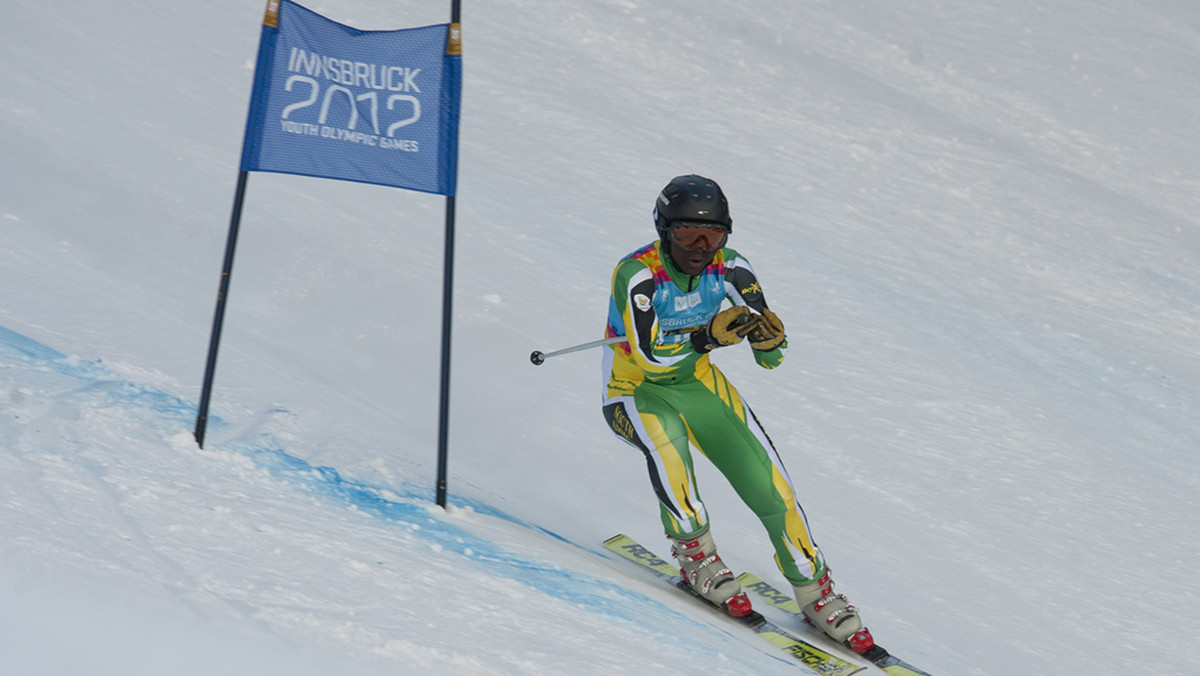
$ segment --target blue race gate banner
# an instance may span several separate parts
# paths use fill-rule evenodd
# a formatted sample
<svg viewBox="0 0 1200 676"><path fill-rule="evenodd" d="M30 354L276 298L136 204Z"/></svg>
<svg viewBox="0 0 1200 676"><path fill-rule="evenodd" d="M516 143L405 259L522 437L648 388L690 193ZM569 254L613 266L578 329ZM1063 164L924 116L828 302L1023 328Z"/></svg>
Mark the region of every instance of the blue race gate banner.
<svg viewBox="0 0 1200 676"><path fill-rule="evenodd" d="M289 0L270 0L264 19L241 161L241 170L295 174L391 186L447 196L455 195L459 112L461 93L461 46L458 23L391 31L362 31L331 21Z"/></svg>

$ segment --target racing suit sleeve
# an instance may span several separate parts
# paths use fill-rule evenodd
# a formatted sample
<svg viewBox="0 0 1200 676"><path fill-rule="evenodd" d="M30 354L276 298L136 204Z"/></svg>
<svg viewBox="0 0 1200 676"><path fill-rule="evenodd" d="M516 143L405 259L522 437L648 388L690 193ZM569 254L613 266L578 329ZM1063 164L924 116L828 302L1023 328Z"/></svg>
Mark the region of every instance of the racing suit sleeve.
<svg viewBox="0 0 1200 676"><path fill-rule="evenodd" d="M726 294L734 305L746 305L759 314L768 306L756 274L748 261L739 254L727 248L725 276ZM787 344L786 338L779 346L770 350L753 350L756 363L766 369L773 369L779 366L786 356Z"/></svg>

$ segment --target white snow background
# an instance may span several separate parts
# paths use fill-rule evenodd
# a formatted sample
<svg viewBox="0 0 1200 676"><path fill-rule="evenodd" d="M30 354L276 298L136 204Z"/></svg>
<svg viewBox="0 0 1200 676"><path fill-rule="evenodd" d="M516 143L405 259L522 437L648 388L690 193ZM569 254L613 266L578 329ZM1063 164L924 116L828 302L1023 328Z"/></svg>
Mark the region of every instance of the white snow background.
<svg viewBox="0 0 1200 676"><path fill-rule="evenodd" d="M178 3L6 0L0 19L0 672L7 674L323 674L804 673L776 648L605 553L599 543L620 530L667 554L642 457L607 432L599 411L599 352L565 355L533 368L527 355L600 337L613 264L654 235L649 215L657 192L674 174L697 172L718 179L732 202L734 246L752 261L791 339L788 361L772 373L756 368L745 345L716 353L781 450L838 581L885 647L936 675L1200 673L1200 519L1200 6L1191 0L673 1L466 0L453 349L450 510L434 506L444 199L402 190L269 174L250 175L206 448L191 439L235 182L263 6L259 0ZM760 524L703 461L701 483L725 561L782 585ZM447 22L450 3L329 0L308 7L355 28L385 29Z"/></svg>

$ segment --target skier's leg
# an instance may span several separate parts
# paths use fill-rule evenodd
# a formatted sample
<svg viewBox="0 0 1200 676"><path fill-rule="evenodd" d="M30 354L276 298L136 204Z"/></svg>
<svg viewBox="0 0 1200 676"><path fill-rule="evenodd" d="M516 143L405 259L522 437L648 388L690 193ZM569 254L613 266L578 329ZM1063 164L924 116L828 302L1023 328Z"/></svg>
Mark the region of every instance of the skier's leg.
<svg viewBox="0 0 1200 676"><path fill-rule="evenodd" d="M792 483L775 448L751 410L734 388L714 366L701 380L710 396L708 410L691 424L694 445L712 461L763 523L776 550L776 562L784 576L792 583L798 603L812 622L835 640L846 642L855 651L864 652L874 645L873 637L863 626L857 611L842 595L833 593L833 583L821 552L812 541L806 517L796 497Z"/></svg>
<svg viewBox="0 0 1200 676"><path fill-rule="evenodd" d="M697 536L708 526L708 517L696 485L686 425L676 411L660 398L638 393L642 396L622 396L608 399L603 408L605 418L613 432L624 441L641 450L647 461L650 479L660 505L663 526L668 534L675 537Z"/></svg>
<svg viewBox="0 0 1200 676"><path fill-rule="evenodd" d="M715 366L700 377L700 394L695 395L697 414L688 416L695 446L711 460L746 504L759 518L769 535L776 554L776 563L786 578L794 584L803 584L819 577L825 566L823 555L811 537L808 520L798 500L791 480L777 451L756 417L735 388Z"/></svg>
<svg viewBox="0 0 1200 676"><path fill-rule="evenodd" d="M696 487L687 427L673 406L644 386L635 395L611 398L603 409L607 423L619 437L642 451L647 460L651 481L659 500L663 526L672 542L672 553L680 563L681 572L695 591L714 604L723 605L732 615L741 616L752 611L751 603L733 574L721 560L709 531L707 515Z"/></svg>

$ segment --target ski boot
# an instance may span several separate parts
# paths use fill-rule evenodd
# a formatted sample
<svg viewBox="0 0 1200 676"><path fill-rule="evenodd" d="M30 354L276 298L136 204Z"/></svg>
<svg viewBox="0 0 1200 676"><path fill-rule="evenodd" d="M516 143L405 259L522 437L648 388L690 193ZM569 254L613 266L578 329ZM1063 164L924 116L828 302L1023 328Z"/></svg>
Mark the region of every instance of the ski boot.
<svg viewBox="0 0 1200 676"><path fill-rule="evenodd" d="M736 617L743 617L752 612L751 602L741 588L740 584L718 555L708 528L692 538L679 538L668 535L672 542L672 553L681 565L681 574L696 594L717 606L725 608L730 615Z"/></svg>
<svg viewBox="0 0 1200 676"><path fill-rule="evenodd" d="M863 625L856 608L849 604L845 596L833 593L833 581L830 575L830 571L827 567L818 579L804 585L793 585L797 601L803 611L805 618L833 639L848 646L857 653L865 653L875 646L874 640L869 631Z"/></svg>

